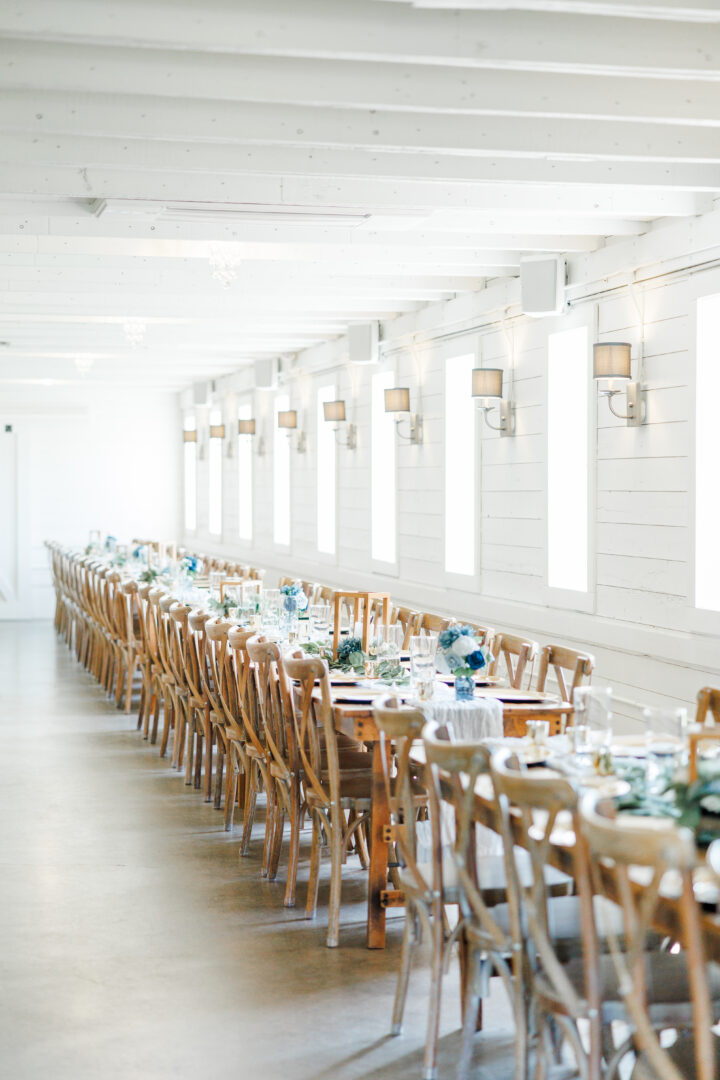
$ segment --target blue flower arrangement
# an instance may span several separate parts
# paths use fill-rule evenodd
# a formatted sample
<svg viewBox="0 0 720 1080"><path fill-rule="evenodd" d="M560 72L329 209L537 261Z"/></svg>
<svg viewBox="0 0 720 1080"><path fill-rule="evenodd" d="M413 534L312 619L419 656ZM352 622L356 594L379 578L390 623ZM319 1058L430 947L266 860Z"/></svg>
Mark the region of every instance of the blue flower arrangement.
<svg viewBox="0 0 720 1080"><path fill-rule="evenodd" d="M180 563L180 569L186 573L193 575L197 573L198 567L198 561L196 557L192 555L185 555Z"/></svg>
<svg viewBox="0 0 720 1080"><path fill-rule="evenodd" d="M106 551L111 552L115 550L117 543L117 538L114 536L109 534L106 537L104 546Z"/></svg>
<svg viewBox="0 0 720 1080"><path fill-rule="evenodd" d="M141 559L144 555L145 549L145 545L138 545L133 549L132 554L132 558L137 560Z"/></svg>
<svg viewBox="0 0 720 1080"><path fill-rule="evenodd" d="M487 647L479 644L471 627L454 625L441 632L438 641L439 647L436 659L436 666L439 673L465 676L471 676L486 666L493 657Z"/></svg>
<svg viewBox="0 0 720 1080"><path fill-rule="evenodd" d="M284 606L286 611L290 612L303 611L307 609L308 605L308 599L300 583L296 582L291 584L282 586L280 590L284 597Z"/></svg>

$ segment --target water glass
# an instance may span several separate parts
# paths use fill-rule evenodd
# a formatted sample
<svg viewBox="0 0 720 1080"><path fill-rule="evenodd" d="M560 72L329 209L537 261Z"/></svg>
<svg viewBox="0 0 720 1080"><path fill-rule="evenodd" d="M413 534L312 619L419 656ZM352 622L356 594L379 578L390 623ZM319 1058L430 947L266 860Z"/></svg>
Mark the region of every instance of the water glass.
<svg viewBox="0 0 720 1080"><path fill-rule="evenodd" d="M312 604L310 608L311 631L312 637L323 638L328 636L330 631L331 613L331 608L329 604Z"/></svg>
<svg viewBox="0 0 720 1080"><path fill-rule="evenodd" d="M431 700L434 694L435 676L435 657L437 646L437 634L433 633L414 635L410 638L411 682L413 688L421 701Z"/></svg>
<svg viewBox="0 0 720 1080"><path fill-rule="evenodd" d="M608 687L591 687L577 687L573 693L573 701L575 717L575 724L601 730L607 730L611 728L612 712L612 689Z"/></svg>
<svg viewBox="0 0 720 1080"><path fill-rule="evenodd" d="M404 635L404 628L399 624L379 624L371 626L368 641L368 652L379 662L387 661L399 664Z"/></svg>
<svg viewBox="0 0 720 1080"><path fill-rule="evenodd" d="M683 707L670 708L656 707L648 707L643 709L643 714L646 730L653 732L663 733L667 735L675 736L684 742L686 738L689 721L687 709Z"/></svg>
<svg viewBox="0 0 720 1080"><path fill-rule="evenodd" d="M280 615L282 604L282 595L279 589L269 589L265 591L263 599L263 624L270 628L274 628L278 626L280 621Z"/></svg>
<svg viewBox="0 0 720 1080"><path fill-rule="evenodd" d="M219 598L220 592L220 585L226 575L221 571L212 570L209 574L209 586L211 594Z"/></svg>
<svg viewBox="0 0 720 1080"><path fill-rule="evenodd" d="M646 785L648 793L661 795L675 777L676 772L682 763L683 751L682 744L665 733L646 730L645 736L646 758Z"/></svg>
<svg viewBox="0 0 720 1080"><path fill-rule="evenodd" d="M542 719L532 719L527 721L527 731L532 743L537 746L544 746L549 736L550 728L550 724L548 720Z"/></svg>

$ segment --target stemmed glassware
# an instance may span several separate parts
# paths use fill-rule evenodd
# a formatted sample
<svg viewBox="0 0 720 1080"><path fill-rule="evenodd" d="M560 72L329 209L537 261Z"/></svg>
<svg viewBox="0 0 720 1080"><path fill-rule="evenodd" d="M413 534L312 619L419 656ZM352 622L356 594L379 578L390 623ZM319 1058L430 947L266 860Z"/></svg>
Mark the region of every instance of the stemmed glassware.
<svg viewBox="0 0 720 1080"><path fill-rule="evenodd" d="M436 673L435 662L438 641L438 637L436 633L425 632L425 633L410 636L411 684L420 701L431 700L434 694L435 678Z"/></svg>

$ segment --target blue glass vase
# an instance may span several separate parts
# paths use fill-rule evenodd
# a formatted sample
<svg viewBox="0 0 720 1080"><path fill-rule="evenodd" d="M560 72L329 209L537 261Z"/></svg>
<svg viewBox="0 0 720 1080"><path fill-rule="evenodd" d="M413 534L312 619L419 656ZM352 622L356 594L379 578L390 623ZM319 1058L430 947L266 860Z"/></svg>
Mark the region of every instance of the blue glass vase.
<svg viewBox="0 0 720 1080"><path fill-rule="evenodd" d="M457 700L461 701L472 700L474 696L474 687L475 689L474 679L470 676L460 675L456 675L455 680L455 695Z"/></svg>

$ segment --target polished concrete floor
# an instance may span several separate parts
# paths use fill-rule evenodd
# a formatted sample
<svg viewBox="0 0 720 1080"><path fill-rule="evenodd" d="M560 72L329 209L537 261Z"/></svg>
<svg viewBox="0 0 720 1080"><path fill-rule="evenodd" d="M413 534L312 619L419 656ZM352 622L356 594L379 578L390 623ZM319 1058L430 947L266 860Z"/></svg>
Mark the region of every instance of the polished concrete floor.
<svg viewBox="0 0 720 1080"><path fill-rule="evenodd" d="M427 968L420 965L412 980L405 1032L400 1038L387 1037L402 931L402 913L393 912L386 951L368 951L364 944L364 874L358 869L345 874L341 945L336 951L324 948L327 884L322 882L317 923L303 918L309 835L303 847L297 910L283 908L284 870L274 884L259 878L262 817L249 858L238 859L238 835L224 833L220 816L136 733L134 718L118 712L45 623L0 623L0 739L3 767L0 806L0 1076L9 1080L184 1080L255 1080L418 1080L424 1036ZM477 1036L473 1066L477 1080L510 1078L511 1031L506 1000L499 986L486 1007L486 1030ZM456 962L446 982L440 1061L440 1077L455 1076L459 1017Z"/></svg>

